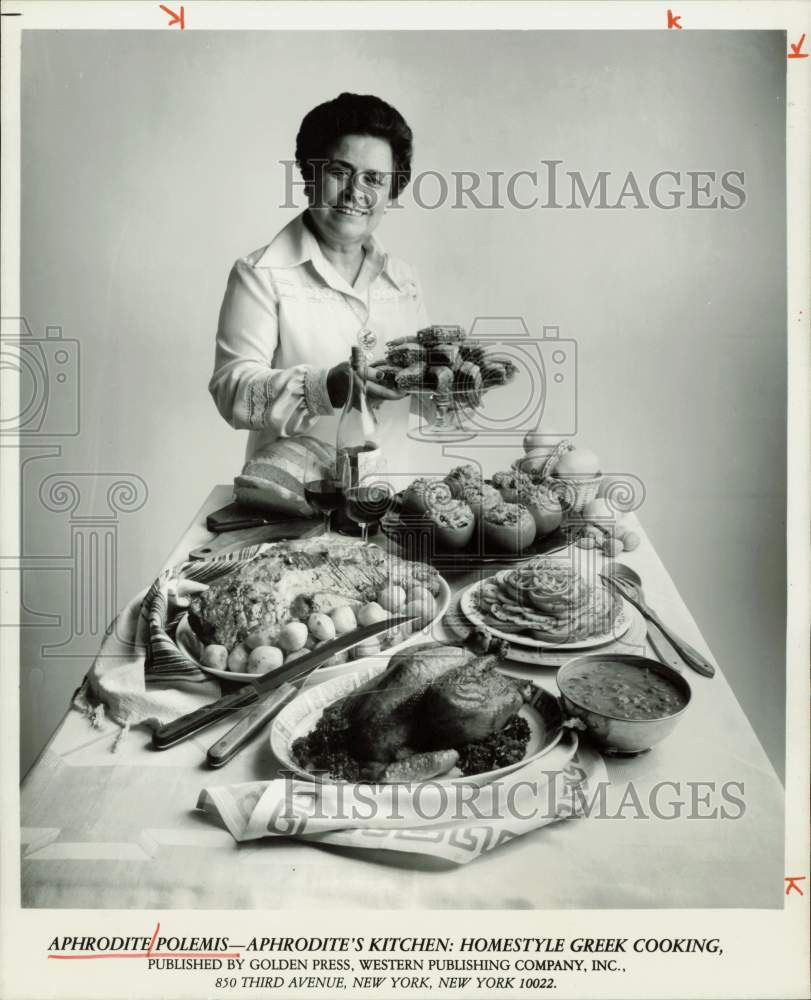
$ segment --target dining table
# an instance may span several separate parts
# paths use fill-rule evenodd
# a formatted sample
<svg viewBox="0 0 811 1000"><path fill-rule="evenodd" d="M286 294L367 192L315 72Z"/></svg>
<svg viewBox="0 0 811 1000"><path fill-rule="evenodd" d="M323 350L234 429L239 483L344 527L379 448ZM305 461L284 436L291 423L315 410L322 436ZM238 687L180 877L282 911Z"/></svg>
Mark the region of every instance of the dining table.
<svg viewBox="0 0 811 1000"><path fill-rule="evenodd" d="M615 798L632 785L642 813L628 800L620 813L562 820L524 834L463 866L430 856L331 846L282 837L238 843L216 819L195 807L204 787L270 779L278 768L265 730L224 767L213 771L205 763L206 748L233 724L225 722L163 752L153 750L149 728L134 726L122 740L120 726L105 718L90 727L87 717L71 707L21 784L21 905L34 908L345 909L463 909L782 908L784 901L784 790L725 675L724 664L717 662L638 519L632 515L641 544L621 558L642 577L646 599L672 628L718 667L713 678L684 670L692 689L692 702L672 734L648 752L636 756L604 758ZM180 563L214 537L206 528L206 516L231 502L231 486L215 486L164 562L166 568ZM554 667L509 664L509 670L557 694ZM445 573L453 594L459 594L476 576L469 570Z"/></svg>

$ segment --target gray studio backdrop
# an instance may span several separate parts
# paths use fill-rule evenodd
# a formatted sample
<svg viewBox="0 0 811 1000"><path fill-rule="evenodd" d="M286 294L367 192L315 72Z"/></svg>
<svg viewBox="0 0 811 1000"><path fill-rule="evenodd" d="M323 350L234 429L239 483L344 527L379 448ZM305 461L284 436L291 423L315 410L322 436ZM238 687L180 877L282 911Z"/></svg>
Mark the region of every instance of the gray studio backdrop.
<svg viewBox="0 0 811 1000"><path fill-rule="evenodd" d="M49 401L23 451L23 610L21 701L21 768L25 772L66 709L104 629L106 612L148 584L214 484L230 481L241 464L245 437L222 422L207 393L217 312L233 260L266 243L294 212L284 204L284 159L292 159L297 126L306 110L343 90L379 94L399 108L415 130L417 171L532 171L551 158L591 182L599 170L647 180L660 170L745 171L746 204L738 210L454 209L450 201L430 212L409 201L386 218L378 234L389 248L419 267L432 320L468 324L477 316L522 316L535 336L546 323L578 343L578 441L599 453L606 470L636 474L648 490L640 516L780 774L784 756L785 431L786 409L784 127L785 49L783 34L754 32L256 33L24 32L22 71L22 309L49 377ZM514 448L486 455L488 473L509 464Z"/></svg>

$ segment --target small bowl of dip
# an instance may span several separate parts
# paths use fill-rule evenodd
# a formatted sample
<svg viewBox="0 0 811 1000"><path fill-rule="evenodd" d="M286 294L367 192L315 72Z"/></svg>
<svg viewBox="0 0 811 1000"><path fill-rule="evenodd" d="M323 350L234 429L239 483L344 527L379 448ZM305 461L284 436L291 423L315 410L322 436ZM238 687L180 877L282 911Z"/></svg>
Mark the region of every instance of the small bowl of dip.
<svg viewBox="0 0 811 1000"><path fill-rule="evenodd" d="M687 680L673 668L646 657L632 655L595 653L574 658L559 668L556 678L565 714L580 721L592 742L604 753L614 755L634 755L645 752L671 733L690 704L692 693Z"/></svg>

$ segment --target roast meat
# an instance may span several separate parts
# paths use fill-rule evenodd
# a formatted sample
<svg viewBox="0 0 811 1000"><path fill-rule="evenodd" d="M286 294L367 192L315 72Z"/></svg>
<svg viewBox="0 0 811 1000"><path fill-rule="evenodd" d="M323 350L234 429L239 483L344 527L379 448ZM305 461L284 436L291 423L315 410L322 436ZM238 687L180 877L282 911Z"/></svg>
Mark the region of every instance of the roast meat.
<svg viewBox="0 0 811 1000"><path fill-rule="evenodd" d="M410 754L415 746L414 741L419 734L419 703L429 686L446 671L474 660L476 654L465 647L428 643L402 650L393 656L386 670L361 690L346 698L345 707L349 721L348 744L351 752L357 759L389 762ZM443 743L426 749L442 749L451 745Z"/></svg>
<svg viewBox="0 0 811 1000"><path fill-rule="evenodd" d="M193 597L189 609L189 624L204 644L218 643L230 649L252 632L261 628L269 629L271 640L290 619L305 621L314 610L328 612L342 605L353 606L373 600L380 589L388 583L425 585L435 596L439 590L439 577L435 570L425 564L409 562L374 545L366 545L350 539L320 537L271 544L254 559L212 583L207 591Z"/></svg>
<svg viewBox="0 0 811 1000"><path fill-rule="evenodd" d="M467 647L429 643L402 650L393 657L387 669L343 701L343 709L347 718L346 743L351 755L361 761L388 763L405 759L418 752L439 751L477 741L501 729L522 704L523 696L519 685L495 669L499 659L494 655L482 655Z"/></svg>
<svg viewBox="0 0 811 1000"><path fill-rule="evenodd" d="M516 683L496 670L497 657L485 656L455 667L438 678L425 692L421 713L424 729L424 745L458 746L481 740L502 728L521 706L523 697Z"/></svg>

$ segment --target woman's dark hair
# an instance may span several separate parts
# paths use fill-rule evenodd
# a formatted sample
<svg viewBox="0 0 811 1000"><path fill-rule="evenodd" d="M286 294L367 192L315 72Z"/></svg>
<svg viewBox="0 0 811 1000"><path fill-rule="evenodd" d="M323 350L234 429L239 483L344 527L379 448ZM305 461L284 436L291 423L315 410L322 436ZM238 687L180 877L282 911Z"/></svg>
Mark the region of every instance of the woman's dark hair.
<svg viewBox="0 0 811 1000"><path fill-rule="evenodd" d="M393 107L376 96L341 93L338 97L314 108L303 118L296 140L296 161L306 185L312 185L314 177L313 162L327 160L336 142L345 135L368 135L386 140L391 147L394 166L390 195L395 198L403 191L411 178L412 132L401 114Z"/></svg>

